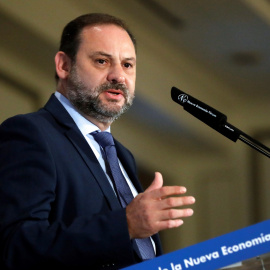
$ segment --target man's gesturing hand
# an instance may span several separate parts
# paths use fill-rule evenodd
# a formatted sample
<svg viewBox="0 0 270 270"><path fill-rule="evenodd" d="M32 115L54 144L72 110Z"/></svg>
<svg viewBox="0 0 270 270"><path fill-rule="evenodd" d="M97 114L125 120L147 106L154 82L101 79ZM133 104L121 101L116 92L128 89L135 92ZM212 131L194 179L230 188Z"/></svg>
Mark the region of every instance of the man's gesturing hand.
<svg viewBox="0 0 270 270"><path fill-rule="evenodd" d="M195 202L195 198L191 196L174 196L177 195L182 195L187 192L185 187L177 186L163 186L163 180L162 176L159 172L155 172L155 177L151 185L142 193L138 194L126 208L126 212L129 231L131 238L143 238L148 237L162 230L172 228L178 227L183 224L182 218L190 216L193 214L193 210L189 208L181 209L179 207L192 204Z"/></svg>

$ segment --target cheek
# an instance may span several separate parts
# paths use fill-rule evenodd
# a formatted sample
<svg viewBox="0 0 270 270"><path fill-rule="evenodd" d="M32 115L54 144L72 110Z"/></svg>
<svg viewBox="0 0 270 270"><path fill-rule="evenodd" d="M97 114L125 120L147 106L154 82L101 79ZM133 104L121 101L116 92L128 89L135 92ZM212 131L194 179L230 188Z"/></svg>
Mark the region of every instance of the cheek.
<svg viewBox="0 0 270 270"><path fill-rule="evenodd" d="M92 72L87 72L89 73L84 73L81 77L81 79L88 88L95 88L99 86L103 83L104 83L104 79L100 74L96 74Z"/></svg>
<svg viewBox="0 0 270 270"><path fill-rule="evenodd" d="M131 93L134 93L135 89L135 85L136 77L135 76L130 78L127 80L128 85L127 85Z"/></svg>

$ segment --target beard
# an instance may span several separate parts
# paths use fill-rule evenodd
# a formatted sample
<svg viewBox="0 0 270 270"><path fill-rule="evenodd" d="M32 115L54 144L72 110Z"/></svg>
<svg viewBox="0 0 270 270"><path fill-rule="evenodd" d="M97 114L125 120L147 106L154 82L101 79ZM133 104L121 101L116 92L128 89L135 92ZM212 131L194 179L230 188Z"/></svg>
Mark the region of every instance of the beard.
<svg viewBox="0 0 270 270"><path fill-rule="evenodd" d="M135 96L130 94L127 87L123 84L117 83L105 83L101 85L94 88L88 88L83 82L80 78L77 73L76 65L73 65L70 72L70 75L67 82L67 97L73 106L83 115L92 117L98 121L104 123L111 123L117 119L131 107L133 100ZM106 105L101 101L99 97L100 94L109 89L117 89L122 91L125 99L125 103L121 106L117 105L117 101L111 99Z"/></svg>

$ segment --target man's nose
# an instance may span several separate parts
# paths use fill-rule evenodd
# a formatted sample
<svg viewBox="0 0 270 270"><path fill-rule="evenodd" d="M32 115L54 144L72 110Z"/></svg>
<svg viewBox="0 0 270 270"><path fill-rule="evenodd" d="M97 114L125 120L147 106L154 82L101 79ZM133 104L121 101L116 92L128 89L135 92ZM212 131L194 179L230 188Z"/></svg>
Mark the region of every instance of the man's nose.
<svg viewBox="0 0 270 270"><path fill-rule="evenodd" d="M125 83L125 74L123 70L123 67L120 65L114 65L114 67L113 65L109 71L107 79L110 83L123 83L121 84Z"/></svg>

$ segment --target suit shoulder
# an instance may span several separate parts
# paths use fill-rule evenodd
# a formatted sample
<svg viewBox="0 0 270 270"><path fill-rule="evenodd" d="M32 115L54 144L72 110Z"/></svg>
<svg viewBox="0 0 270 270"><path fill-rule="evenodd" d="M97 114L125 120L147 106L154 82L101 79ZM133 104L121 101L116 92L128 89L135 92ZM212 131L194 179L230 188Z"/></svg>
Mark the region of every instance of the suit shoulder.
<svg viewBox="0 0 270 270"><path fill-rule="evenodd" d="M48 117L48 113L43 109L38 110L40 111L23 114L18 114L10 117L3 121L0 126L1 128L4 127L15 126L13 125L32 123L39 122Z"/></svg>

